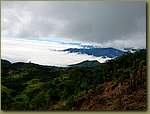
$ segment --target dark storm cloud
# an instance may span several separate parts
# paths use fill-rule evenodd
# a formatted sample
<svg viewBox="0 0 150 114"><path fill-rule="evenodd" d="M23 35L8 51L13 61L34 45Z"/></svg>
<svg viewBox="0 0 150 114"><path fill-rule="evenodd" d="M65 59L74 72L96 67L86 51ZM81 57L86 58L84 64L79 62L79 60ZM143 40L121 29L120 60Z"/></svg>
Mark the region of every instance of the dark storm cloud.
<svg viewBox="0 0 150 114"><path fill-rule="evenodd" d="M133 41L139 41L145 39L144 41L146 42L145 33L146 35L146 2L83 2L78 2L12 2L6 2L2 3L2 35L8 36L11 35L17 37L28 38L33 37L37 38L38 37L61 37L68 38L81 41L92 42L103 43L114 42L119 40L123 40L127 41L129 39ZM138 37L137 34L141 34Z"/></svg>

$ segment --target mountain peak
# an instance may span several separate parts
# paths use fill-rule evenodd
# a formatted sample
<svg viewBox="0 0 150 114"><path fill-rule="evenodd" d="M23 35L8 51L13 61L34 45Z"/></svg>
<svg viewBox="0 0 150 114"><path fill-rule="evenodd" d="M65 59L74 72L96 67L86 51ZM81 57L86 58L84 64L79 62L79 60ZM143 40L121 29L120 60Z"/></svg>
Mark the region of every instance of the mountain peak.
<svg viewBox="0 0 150 114"><path fill-rule="evenodd" d="M106 48L94 47L93 48L89 48L87 49L83 48L77 49L79 48L69 48L61 51L67 51L71 53L78 53L90 55L97 57L104 57L113 58L119 56L123 54L123 51L110 47Z"/></svg>

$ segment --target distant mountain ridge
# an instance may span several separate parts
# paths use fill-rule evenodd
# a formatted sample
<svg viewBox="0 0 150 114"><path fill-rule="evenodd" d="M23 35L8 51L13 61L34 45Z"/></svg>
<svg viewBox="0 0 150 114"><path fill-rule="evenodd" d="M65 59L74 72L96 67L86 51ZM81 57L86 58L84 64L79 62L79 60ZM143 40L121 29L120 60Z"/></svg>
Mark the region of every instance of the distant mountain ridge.
<svg viewBox="0 0 150 114"><path fill-rule="evenodd" d="M105 57L112 58L122 55L124 52L122 51L111 47L107 48L99 48L95 47L97 48L94 47L92 48L87 49L83 48L80 49L76 48L69 48L61 51L67 51L71 53L79 53L83 54L92 55L98 57L100 57L107 58Z"/></svg>

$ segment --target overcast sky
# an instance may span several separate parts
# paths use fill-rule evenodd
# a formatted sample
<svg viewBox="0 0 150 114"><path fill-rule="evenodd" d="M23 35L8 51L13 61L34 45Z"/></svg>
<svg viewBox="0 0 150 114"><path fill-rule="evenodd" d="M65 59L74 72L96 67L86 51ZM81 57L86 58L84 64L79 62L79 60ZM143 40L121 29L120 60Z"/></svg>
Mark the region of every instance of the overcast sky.
<svg viewBox="0 0 150 114"><path fill-rule="evenodd" d="M96 44L102 47L115 47L119 48L128 47L142 48L146 48L146 2L91 2L86 1L82 2L81 1L71 2L60 1L56 2L52 1L48 2L29 2L25 1L17 2L18 1L13 2L7 1L9 2L2 2L1 7L1 14L2 18L1 25L2 40L8 41L18 39L21 41L26 40L34 40L40 41L42 40L49 41L53 40L60 41L78 42L90 44Z"/></svg>

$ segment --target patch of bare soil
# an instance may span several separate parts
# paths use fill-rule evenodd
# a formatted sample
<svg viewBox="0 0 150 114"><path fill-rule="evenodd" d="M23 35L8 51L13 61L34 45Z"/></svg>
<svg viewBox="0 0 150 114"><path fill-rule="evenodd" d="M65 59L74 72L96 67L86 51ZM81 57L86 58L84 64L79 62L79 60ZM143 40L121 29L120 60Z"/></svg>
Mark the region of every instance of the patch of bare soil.
<svg viewBox="0 0 150 114"><path fill-rule="evenodd" d="M146 110L147 101L146 94L147 94L146 87L147 86L146 81L146 66L141 66L143 67L140 67L136 74L136 75L130 77L130 78L122 80L124 81L122 82L117 83L113 82L106 82L103 84L98 86L95 92L91 90L88 92L86 96L76 102L75 103L73 108L71 109L74 110L93 110L93 111L97 110L114 111L118 111L122 110L127 111L131 110L144 111Z"/></svg>

